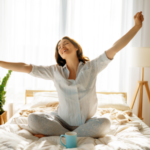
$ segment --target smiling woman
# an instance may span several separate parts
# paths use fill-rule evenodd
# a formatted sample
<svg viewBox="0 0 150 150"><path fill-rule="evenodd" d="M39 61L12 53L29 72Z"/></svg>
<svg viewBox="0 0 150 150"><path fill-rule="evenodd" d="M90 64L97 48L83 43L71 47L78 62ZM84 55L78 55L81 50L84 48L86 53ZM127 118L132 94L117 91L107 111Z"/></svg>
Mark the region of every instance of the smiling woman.
<svg viewBox="0 0 150 150"><path fill-rule="evenodd" d="M64 38L57 43L56 50L56 54L60 57L62 56L66 60L66 64L63 66L59 65L60 64L48 66L49 67L32 65L33 67L32 72L31 70L30 75L37 77L54 81L54 84L58 92L59 106L58 110L52 113L48 114L37 114L33 113L28 116L28 124L30 128L36 132L35 135L40 137L44 135L60 135L66 132L71 131L75 131L79 137L100 137L106 134L110 127L111 123L109 119L105 118L93 118L93 116L96 112L98 103L96 93L96 88L95 84L98 73L102 71L112 60L108 59L105 52L93 60L89 61L84 57L80 45L73 40L68 38ZM72 61L71 66L78 65L76 72L72 72L69 68L67 62ZM77 58L79 62L77 65L75 62L73 57ZM67 51L65 55L64 50L68 50ZM96 127L91 129L91 126ZM94 133L98 130L99 132ZM82 55L79 54L82 53Z"/></svg>
<svg viewBox="0 0 150 150"><path fill-rule="evenodd" d="M67 49L67 53L66 54L72 53L76 55L74 56L77 56L78 60L83 62L84 64L86 61L90 61L88 57L84 56L83 53L82 49L79 43L78 43L73 39L72 39L67 36L66 36L61 39L63 40L59 40L56 46L55 51L55 59L56 61L59 66L64 66L66 63L66 59L64 59L68 57L65 55L63 55L65 49L66 51ZM72 56L71 54L70 56Z"/></svg>

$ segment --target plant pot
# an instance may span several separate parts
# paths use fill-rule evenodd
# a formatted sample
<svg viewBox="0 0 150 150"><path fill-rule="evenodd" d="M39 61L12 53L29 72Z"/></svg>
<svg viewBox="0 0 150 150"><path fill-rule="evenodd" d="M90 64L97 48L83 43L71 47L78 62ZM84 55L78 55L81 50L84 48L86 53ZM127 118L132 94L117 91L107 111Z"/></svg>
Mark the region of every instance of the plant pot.
<svg viewBox="0 0 150 150"><path fill-rule="evenodd" d="M7 121L7 111L4 111L3 114L0 115L0 125L5 124Z"/></svg>

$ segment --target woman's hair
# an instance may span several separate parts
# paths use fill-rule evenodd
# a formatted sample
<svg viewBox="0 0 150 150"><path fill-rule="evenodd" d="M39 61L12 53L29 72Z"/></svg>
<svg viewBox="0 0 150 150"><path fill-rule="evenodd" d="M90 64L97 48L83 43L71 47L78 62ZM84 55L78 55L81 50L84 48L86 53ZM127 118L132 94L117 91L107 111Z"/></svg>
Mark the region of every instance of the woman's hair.
<svg viewBox="0 0 150 150"><path fill-rule="evenodd" d="M67 36L66 36L61 39L66 39L70 41L74 46L78 48L77 52L77 56L80 62L81 60L84 64L85 62L86 61L90 61L89 58L83 55L83 52L81 47L80 44L78 44L75 40L70 38ZM59 40L55 48L55 59L58 65L60 66L64 66L66 64L66 60L61 57L58 52L58 45L61 40Z"/></svg>

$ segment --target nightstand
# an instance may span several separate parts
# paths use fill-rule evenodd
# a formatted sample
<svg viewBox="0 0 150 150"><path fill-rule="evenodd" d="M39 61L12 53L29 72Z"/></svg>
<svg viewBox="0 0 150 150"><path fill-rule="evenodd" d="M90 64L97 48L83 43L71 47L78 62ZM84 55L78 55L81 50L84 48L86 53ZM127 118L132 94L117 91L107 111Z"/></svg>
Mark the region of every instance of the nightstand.
<svg viewBox="0 0 150 150"><path fill-rule="evenodd" d="M7 121L7 111L4 111L3 114L0 115L0 125L2 125L6 123Z"/></svg>

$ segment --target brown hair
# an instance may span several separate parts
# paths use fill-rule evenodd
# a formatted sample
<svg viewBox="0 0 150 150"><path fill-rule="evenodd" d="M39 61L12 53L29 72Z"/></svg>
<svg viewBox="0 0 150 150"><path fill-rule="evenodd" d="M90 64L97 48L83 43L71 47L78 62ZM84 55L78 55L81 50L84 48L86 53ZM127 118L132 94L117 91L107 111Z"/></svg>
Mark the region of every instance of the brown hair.
<svg viewBox="0 0 150 150"><path fill-rule="evenodd" d="M70 41L75 47L78 47L77 54L77 56L80 62L81 60L84 64L85 62L86 61L90 61L89 58L83 55L83 52L81 47L80 44L79 44L73 39L72 39L67 36L66 36L61 39L66 39ZM58 50L58 45L61 40L59 40L55 48L55 59L58 65L60 66L64 66L66 64L66 60L65 59L61 59L63 58L59 55Z"/></svg>

